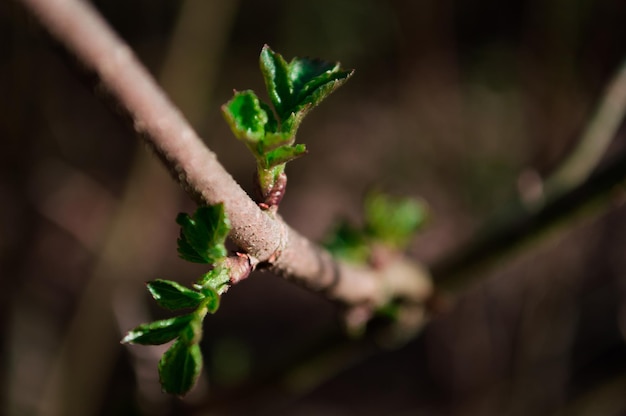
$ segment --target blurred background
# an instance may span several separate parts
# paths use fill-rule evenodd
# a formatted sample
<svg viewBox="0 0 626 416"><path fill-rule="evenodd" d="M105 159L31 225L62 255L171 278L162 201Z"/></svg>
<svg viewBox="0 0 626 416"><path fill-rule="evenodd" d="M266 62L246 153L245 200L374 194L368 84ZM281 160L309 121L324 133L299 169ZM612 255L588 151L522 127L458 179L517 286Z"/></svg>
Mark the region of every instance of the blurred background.
<svg viewBox="0 0 626 416"><path fill-rule="evenodd" d="M512 254L471 270L472 282L459 292L454 306L431 321L413 341L391 348L377 336L354 341L343 336L336 308L326 300L267 273L256 274L228 292L218 313L205 321L205 370L195 390L182 401L160 392L156 365L163 348L119 345L124 332L144 321L169 316L152 303L143 282L160 277L190 284L205 271L176 257L176 213L193 211L193 204L149 151L81 79L16 2L0 2L0 244L1 414L15 415L626 415L626 254L626 210L620 190L585 215L531 241ZM284 55L320 57L357 69L354 78L308 116L297 139L307 144L310 154L288 166L289 186L280 209L287 222L310 238L319 241L340 217L358 221L363 194L374 185L396 194L423 197L431 207L432 221L410 248L410 255L430 266L442 265L455 253L474 244L485 231L524 211L520 196L530 193L572 153L608 82L626 56L626 3L619 0L422 0L269 0L95 1L95 6L134 50L233 176L251 193L254 159L232 136L218 109L236 89L253 89L265 96L257 58L265 42ZM599 165L624 158L626 136L623 127L606 147Z"/></svg>

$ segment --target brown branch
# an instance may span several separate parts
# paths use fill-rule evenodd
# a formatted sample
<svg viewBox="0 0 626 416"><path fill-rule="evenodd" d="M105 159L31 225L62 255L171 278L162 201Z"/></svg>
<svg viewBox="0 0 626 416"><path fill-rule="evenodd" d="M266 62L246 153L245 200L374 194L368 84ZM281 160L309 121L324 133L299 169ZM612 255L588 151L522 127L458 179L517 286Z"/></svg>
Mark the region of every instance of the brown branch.
<svg viewBox="0 0 626 416"><path fill-rule="evenodd" d="M553 174L545 181L544 188L543 202L549 201L556 198L582 184L590 175L600 162L616 135L626 113L626 60L621 63L617 71L606 86L603 94L593 114L585 128L576 146Z"/></svg>
<svg viewBox="0 0 626 416"><path fill-rule="evenodd" d="M483 267L500 261L507 255L523 247L531 241L535 241L566 227L570 227L578 220L590 218L622 203L624 198L624 181L626 181L626 152L622 152L618 157L608 163L578 186L552 200L536 212L526 213L521 212L504 223L494 226L493 230L477 237L469 245L450 255L441 262L431 265L431 271L438 288L458 292L463 290L471 283L482 278L485 273L475 273L477 269L483 271Z"/></svg>
<svg viewBox="0 0 626 416"><path fill-rule="evenodd" d="M223 203L232 224L231 238L242 250L262 263L269 264L274 271L299 284L323 293L329 298L348 305L366 304L372 306L381 305L394 296L420 302L430 295L431 287L426 273L416 265L403 268L404 274L390 274L367 268L360 268L334 261L327 252L303 237L284 223L280 218L262 211L219 163L215 154L208 149L127 46L113 31L89 3L75 0L18 0L39 22L48 33L88 71L94 75L99 89L105 91L125 118L130 118L135 130L157 153L174 177L199 204Z"/></svg>

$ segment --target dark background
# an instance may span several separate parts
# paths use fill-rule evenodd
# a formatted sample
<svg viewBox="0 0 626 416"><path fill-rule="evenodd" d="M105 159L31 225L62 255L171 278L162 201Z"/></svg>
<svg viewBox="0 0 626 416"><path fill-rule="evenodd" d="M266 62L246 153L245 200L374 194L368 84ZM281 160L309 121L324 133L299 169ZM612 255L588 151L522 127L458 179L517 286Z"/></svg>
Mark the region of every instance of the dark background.
<svg viewBox="0 0 626 416"><path fill-rule="evenodd" d="M79 77L16 2L1 2L0 11L0 301L2 414L12 415L278 415L626 415L626 279L626 212L619 192L599 209L525 245L512 255L475 271L473 284L463 291L453 309L434 319L414 341L388 349L378 335L352 341L342 336L336 309L324 299L268 274L256 274L227 293L219 313L206 319L203 346L206 370L194 391L182 401L160 393L156 365L163 348L119 345L124 332L141 322L168 315L153 306L143 283L159 277L191 284L205 270L177 259L175 215L195 208L189 199L132 133ZM518 199L520 174L549 175L573 148L612 74L626 55L626 3L618 0L517 1L471 0L384 1L380 0L170 1L95 1L105 18L132 47L237 180L250 192L253 162L243 145L233 138L218 109L237 90L252 88L264 95L257 55L266 42L288 59L295 55L337 60L357 71L352 79L307 118L298 134L311 153L288 167L289 187L280 209L287 222L307 236L319 241L339 217L359 219L362 196L374 185L393 193L424 198L431 205L432 221L411 247L409 254L428 265L439 264L457 249L473 243L485 225L508 215ZM603 162L620 157L625 146L623 128L608 149Z"/></svg>

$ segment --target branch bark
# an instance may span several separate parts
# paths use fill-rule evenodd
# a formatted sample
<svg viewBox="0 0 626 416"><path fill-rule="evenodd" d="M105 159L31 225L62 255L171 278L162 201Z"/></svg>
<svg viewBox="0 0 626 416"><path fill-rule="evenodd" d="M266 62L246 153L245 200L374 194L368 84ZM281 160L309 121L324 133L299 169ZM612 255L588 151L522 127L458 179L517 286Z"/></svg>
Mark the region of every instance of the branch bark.
<svg viewBox="0 0 626 416"><path fill-rule="evenodd" d="M278 217L262 211L219 163L215 154L207 148L177 108L173 105L130 49L113 31L99 14L89 3L76 0L18 0L62 48L77 59L84 68L94 75L98 89L104 91L113 101L118 112L131 121L135 130L157 154L175 178L199 204L223 203L232 224L231 238L239 248L262 263L269 264L274 271L299 284L319 292L331 299L349 306L364 304L374 306L383 304L393 297L405 298L414 302L423 302L433 291L426 271L414 263L405 268L402 276L387 274L382 270L354 266L334 261L328 253L293 230Z"/></svg>

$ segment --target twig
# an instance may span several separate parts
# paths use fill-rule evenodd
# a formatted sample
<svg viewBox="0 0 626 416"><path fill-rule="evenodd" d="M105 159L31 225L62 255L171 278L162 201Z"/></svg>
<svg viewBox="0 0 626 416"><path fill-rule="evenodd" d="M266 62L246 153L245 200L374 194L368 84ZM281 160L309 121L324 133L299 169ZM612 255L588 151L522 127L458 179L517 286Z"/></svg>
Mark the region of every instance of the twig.
<svg viewBox="0 0 626 416"><path fill-rule="evenodd" d="M262 212L217 160L216 155L208 149L180 113L171 103L146 70L138 61L130 49L109 27L89 3L75 0L18 0L32 13L53 38L88 70L94 74L100 89L108 93L123 116L130 118L135 129L157 153L176 179L199 204L223 203L233 226L231 238L242 250L291 280L325 294L329 298L347 305L367 304L380 306L393 296L422 302L431 292L425 271L416 265L404 276L390 276L381 271L355 267L333 260L329 253L309 241L285 224L281 219Z"/></svg>
<svg viewBox="0 0 626 416"><path fill-rule="evenodd" d="M536 212L520 214L492 231L475 240L471 244L448 257L441 263L433 265L431 269L437 287L457 291L464 287L476 277L471 272L478 267L497 260L528 242L556 229L584 216L588 218L590 213L601 211L615 202L624 202L624 181L626 181L626 154L622 154L574 189L556 198Z"/></svg>
<svg viewBox="0 0 626 416"><path fill-rule="evenodd" d="M550 200L573 188L583 182L597 166L616 134L626 112L626 61L624 61L611 81L606 87L601 100L575 148L561 164L557 170L545 181L544 200Z"/></svg>

